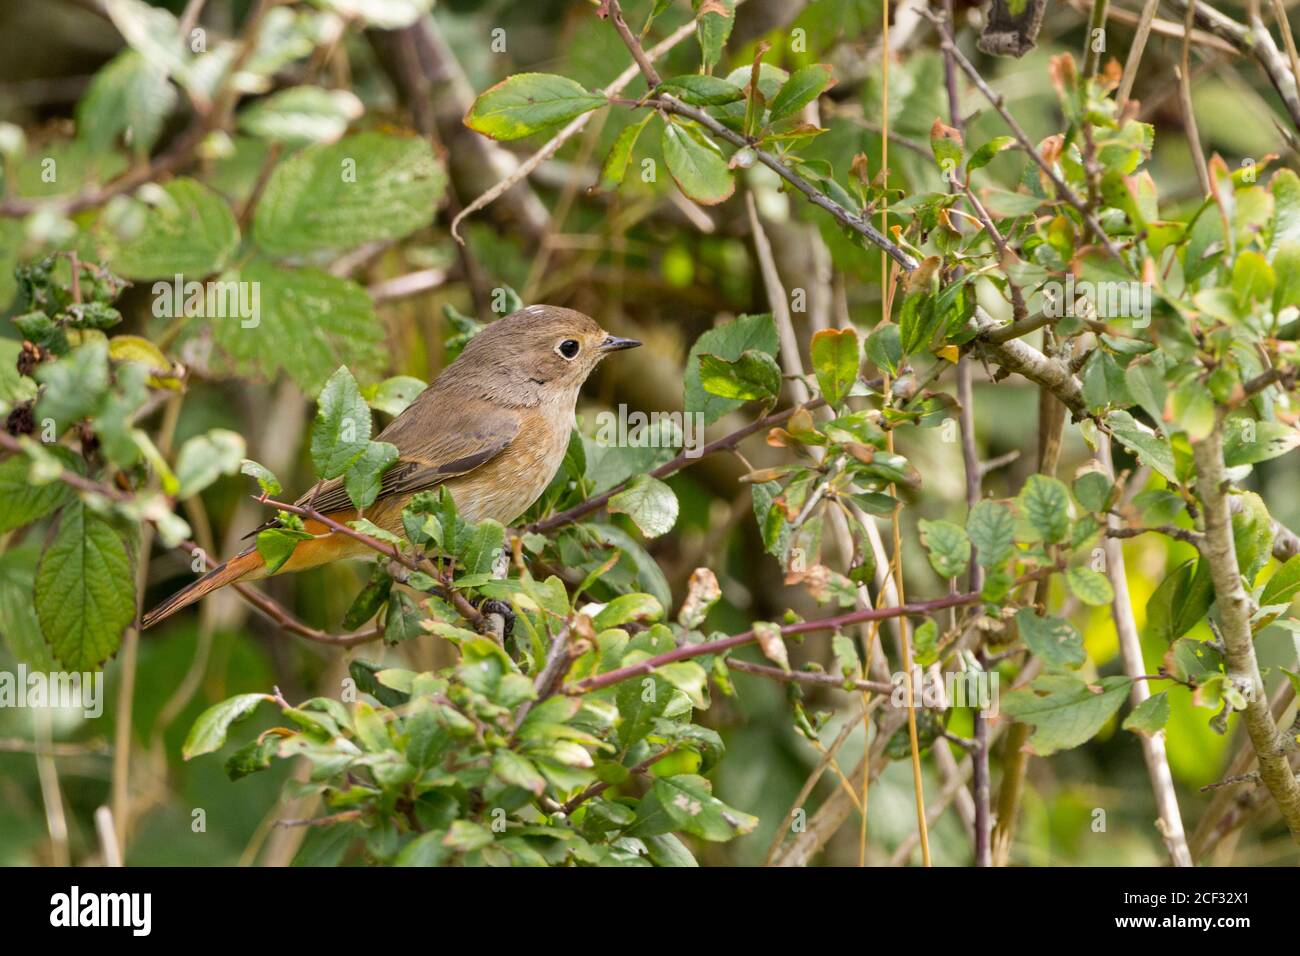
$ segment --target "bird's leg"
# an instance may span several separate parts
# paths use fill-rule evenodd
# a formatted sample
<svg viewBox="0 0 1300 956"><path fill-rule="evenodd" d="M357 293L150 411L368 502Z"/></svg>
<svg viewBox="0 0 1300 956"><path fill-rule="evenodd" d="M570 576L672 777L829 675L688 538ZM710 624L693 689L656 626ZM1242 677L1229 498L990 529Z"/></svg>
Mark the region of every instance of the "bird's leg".
<svg viewBox="0 0 1300 956"><path fill-rule="evenodd" d="M511 636L515 622L516 616L509 602L479 596L471 602L482 615L478 626L480 633L491 637L504 646L505 640Z"/></svg>

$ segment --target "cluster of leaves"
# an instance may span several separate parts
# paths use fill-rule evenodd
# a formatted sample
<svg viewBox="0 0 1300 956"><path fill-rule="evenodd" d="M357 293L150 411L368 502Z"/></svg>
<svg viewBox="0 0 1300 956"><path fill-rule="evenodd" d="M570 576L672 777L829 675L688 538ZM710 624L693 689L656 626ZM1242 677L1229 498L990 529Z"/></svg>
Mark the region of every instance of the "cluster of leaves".
<svg viewBox="0 0 1300 956"><path fill-rule="evenodd" d="M395 636L394 605L389 606L386 633L390 640L432 633L456 646L459 663L435 675L353 661L343 696L352 706L321 696L296 706L264 694L238 695L210 708L196 721L184 746L187 759L222 747L229 728L265 700L277 702L293 727L273 726L228 758L225 768L233 780L269 767L274 759L305 757L312 767L308 790L321 794L331 813L329 842L340 857L353 845L362 846L367 861L400 865L473 864L492 865L695 865L680 835L721 842L751 831L757 819L718 801L704 775L723 754L718 734L691 721L694 711L709 707L708 675L701 663L684 661L657 668L652 675L582 696L554 692L542 679L548 650L556 642L573 657L570 681L635 664L693 638L710 602L698 602L671 625L661 622L663 608L652 595L635 593L575 609L560 578L537 581L528 574L490 584L468 563L456 585L483 584L483 592L509 599L518 613L514 656L493 640L459 626L449 606L425 602ZM471 529L458 519L448 496L406 509L407 534L414 540L462 538L470 555L482 545L486 524Z"/></svg>

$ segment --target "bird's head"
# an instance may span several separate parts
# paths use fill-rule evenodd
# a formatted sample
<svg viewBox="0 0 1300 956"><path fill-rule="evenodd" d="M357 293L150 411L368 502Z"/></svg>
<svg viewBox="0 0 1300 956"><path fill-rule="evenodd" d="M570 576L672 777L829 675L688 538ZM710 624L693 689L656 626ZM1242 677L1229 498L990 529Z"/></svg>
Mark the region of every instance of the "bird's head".
<svg viewBox="0 0 1300 956"><path fill-rule="evenodd" d="M533 405L551 398L558 400L573 396L601 360L612 352L637 347L641 342L611 335L589 316L571 309L546 305L532 305L493 322L471 339L458 359L447 371L457 375L474 376L479 386L488 388L498 400L507 400L510 404Z"/></svg>

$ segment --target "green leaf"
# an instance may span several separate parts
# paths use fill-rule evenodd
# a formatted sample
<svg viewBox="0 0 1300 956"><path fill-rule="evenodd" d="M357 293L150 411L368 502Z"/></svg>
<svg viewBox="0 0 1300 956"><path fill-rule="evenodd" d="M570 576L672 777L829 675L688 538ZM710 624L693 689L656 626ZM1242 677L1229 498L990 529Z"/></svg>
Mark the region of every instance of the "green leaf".
<svg viewBox="0 0 1300 956"><path fill-rule="evenodd" d="M258 101L240 113L238 122L241 130L270 141L298 145L335 141L345 133L349 124L364 113L363 105L356 95L346 90L329 90L315 86L293 86Z"/></svg>
<svg viewBox="0 0 1300 956"><path fill-rule="evenodd" d="M929 559L932 567L941 578L954 578L964 573L969 564L971 549L971 542L962 526L946 521L930 521L923 519L919 523L922 542L929 552Z"/></svg>
<svg viewBox="0 0 1300 956"><path fill-rule="evenodd" d="M1204 619L1214 599L1213 586L1207 564L1194 559L1183 563L1170 572L1152 594L1147 603L1147 630L1170 645Z"/></svg>
<svg viewBox="0 0 1300 956"><path fill-rule="evenodd" d="M1273 573L1265 585L1259 601L1261 606L1266 606L1290 603L1296 593L1300 591L1300 555L1293 555Z"/></svg>
<svg viewBox="0 0 1300 956"><path fill-rule="evenodd" d="M279 496L283 489L277 477L269 469L257 462L246 458L241 464L240 471L241 473L255 478L264 494L273 498Z"/></svg>
<svg viewBox="0 0 1300 956"><path fill-rule="evenodd" d="M110 244L110 260L116 273L128 279L170 278L176 275L200 278L222 270L239 244L239 230L234 216L225 200L206 186L192 179L181 177L172 180L157 193L157 199L145 215L143 229L129 237L116 237Z"/></svg>
<svg viewBox="0 0 1300 956"><path fill-rule="evenodd" d="M1114 488L1112 481L1101 471L1085 471L1074 480L1072 487L1076 499L1090 513L1102 513L1108 508Z"/></svg>
<svg viewBox="0 0 1300 956"><path fill-rule="evenodd" d="M501 749L496 752L492 761L492 775L508 785L522 788L539 796L545 791L546 780L526 757L507 749Z"/></svg>
<svg viewBox="0 0 1300 956"><path fill-rule="evenodd" d="M709 353L699 354L700 381L703 389L710 394L724 398L742 401L760 399L771 403L779 395L781 384L781 370L772 356L758 349L747 349L736 360L728 360Z"/></svg>
<svg viewBox="0 0 1300 956"><path fill-rule="evenodd" d="M1050 674L1037 678L1030 688L1011 692L1002 698L1002 713L1035 726L1028 744L1037 755L1045 756L1078 746L1094 737L1121 706L1132 684L1127 677L1114 676L1103 678L1095 685L1096 689L1069 675Z"/></svg>
<svg viewBox="0 0 1300 956"><path fill-rule="evenodd" d="M1082 637L1075 627L1064 619L1054 616L1040 617L1029 608L1021 608L1016 612L1015 619L1018 631L1030 651L1050 667L1078 668L1087 660Z"/></svg>
<svg viewBox="0 0 1300 956"><path fill-rule="evenodd" d="M935 308L935 297L927 290L919 290L910 294L906 297L900 310L898 322L900 345L904 354L911 355L929 346L940 327L944 316Z"/></svg>
<svg viewBox="0 0 1300 956"><path fill-rule="evenodd" d="M343 625L348 630L358 629L374 616L386 602L392 590L393 580L384 567L382 562L376 562L372 567L370 579L349 608L344 618Z"/></svg>
<svg viewBox="0 0 1300 956"><path fill-rule="evenodd" d="M126 49L96 73L76 111L77 133L93 153L105 153L112 149L120 135L136 156L147 156L157 139L165 119L175 107L178 98L175 88L167 82L166 71L151 63L136 50Z"/></svg>
<svg viewBox="0 0 1300 956"><path fill-rule="evenodd" d="M35 370L35 379L45 386L35 407L35 420L41 424L47 419L54 420L58 434L78 420L94 413L107 394L109 385L108 354L107 342L103 340L92 340L53 363L44 363Z"/></svg>
<svg viewBox="0 0 1300 956"><path fill-rule="evenodd" d="M399 456L397 447L387 442L369 441L361 455L348 467L345 476L345 489L352 503L360 510L369 507L378 497L384 472L396 462Z"/></svg>
<svg viewBox="0 0 1300 956"><path fill-rule="evenodd" d="M671 530L677 519L679 507L676 495L666 483L649 475L638 475L624 490L614 495L608 502L608 511L627 514L647 537L657 537Z"/></svg>
<svg viewBox="0 0 1300 956"><path fill-rule="evenodd" d="M655 719L661 716L671 700L674 690L671 684L657 674L628 680L619 684L615 694L615 699L621 719L617 731L617 738L620 747L625 750L644 738L653 728Z"/></svg>
<svg viewBox="0 0 1300 956"><path fill-rule="evenodd" d="M310 533L288 528L269 528L259 532L255 540L256 549L265 562L267 574L274 574L289 560L297 546L298 542L313 537Z"/></svg>
<svg viewBox="0 0 1300 956"><path fill-rule="evenodd" d="M34 600L41 628L57 660L69 670L95 670L117 651L124 629L134 620L136 608L133 562L126 543L113 526L77 501L64 508L56 535L44 551L35 577Z"/></svg>
<svg viewBox="0 0 1300 956"><path fill-rule="evenodd" d="M655 114L651 112L639 121L626 126L616 139L602 166L599 185L602 190L616 189L624 180L637 140L646 126Z"/></svg>
<svg viewBox="0 0 1300 956"><path fill-rule="evenodd" d="M960 169L964 156L964 151L961 133L957 129L944 125L940 119L936 118L930 130L930 144L937 166L945 178L953 178Z"/></svg>
<svg viewBox="0 0 1300 956"><path fill-rule="evenodd" d="M1032 475L1026 482L1019 496L1019 505L1031 525L1047 543L1056 543L1067 538L1070 526L1069 493L1065 485L1057 479L1042 475Z"/></svg>
<svg viewBox="0 0 1300 956"><path fill-rule="evenodd" d="M1067 583L1072 593L1082 602L1091 606L1106 606L1114 600L1114 594L1110 582L1105 575L1088 567L1076 566L1068 569L1066 573Z"/></svg>
<svg viewBox="0 0 1300 956"><path fill-rule="evenodd" d="M735 19L735 0L698 0L695 4L697 10L703 11L696 22L697 37L700 44L704 70L707 74L719 63L725 45L731 34Z"/></svg>
<svg viewBox="0 0 1300 956"><path fill-rule="evenodd" d="M246 448L244 438L235 432L224 429L212 429L206 433L192 438L185 442L177 456L175 474L178 485L176 497L183 500L203 490L223 475L235 474L241 470Z"/></svg>
<svg viewBox="0 0 1300 956"><path fill-rule="evenodd" d="M912 642L915 663L921 667L928 667L938 661L939 653L938 649L939 633L937 625L933 618L927 618L914 632Z"/></svg>
<svg viewBox="0 0 1300 956"><path fill-rule="evenodd" d="M499 140L514 140L547 130L608 103L604 96L587 90L575 81L563 76L540 73L524 73L511 76L490 88L476 98L464 120L465 124L478 132Z"/></svg>
<svg viewBox="0 0 1300 956"><path fill-rule="evenodd" d="M427 386L423 380L410 376L395 376L363 389L363 393L372 409L380 411L395 417L405 410Z"/></svg>
<svg viewBox="0 0 1300 956"><path fill-rule="evenodd" d="M455 553L465 574L473 575L482 574L491 574L504 549L505 535L504 527L498 521L486 519L472 526L468 534L458 534L455 546Z"/></svg>
<svg viewBox="0 0 1300 956"><path fill-rule="evenodd" d="M1149 465L1162 476L1171 481L1178 481L1178 477L1172 449L1168 440L1155 435L1148 430L1141 427L1129 413L1124 411L1113 411L1107 417L1106 422L1110 427L1114 438L1136 455L1144 463Z"/></svg>
<svg viewBox="0 0 1300 956"><path fill-rule="evenodd" d="M701 412L707 425L743 404L743 400L727 399L707 393L701 382L700 359L701 354L710 354L724 360L735 361L748 349L756 349L773 356L777 354L778 340L775 325L770 314L743 315L734 321L720 325L703 333L691 348L684 377L685 397L685 410L690 413Z"/></svg>
<svg viewBox="0 0 1300 956"><path fill-rule="evenodd" d="M654 595L643 593L631 593L618 596L603 607L593 618L593 625L597 633L632 622L647 623L660 620L663 615L663 606Z"/></svg>
<svg viewBox="0 0 1300 956"><path fill-rule="evenodd" d="M682 192L691 199L704 205L718 204L729 198L735 190L735 181L719 148L694 124L685 124L671 120L665 123L661 139L661 148L668 170Z"/></svg>
<svg viewBox="0 0 1300 956"><path fill-rule="evenodd" d="M1275 316L1288 306L1300 306L1300 241L1286 241L1278 247L1271 266L1277 278L1271 306Z"/></svg>
<svg viewBox="0 0 1300 956"><path fill-rule="evenodd" d="M32 598L35 578L41 550L35 544L26 543L10 547L0 555L0 638L15 663L26 664L31 671L53 672L61 669L61 665L55 660L42 633Z"/></svg>
<svg viewBox="0 0 1300 956"><path fill-rule="evenodd" d="M814 64L799 69L792 73L772 100L769 107L769 121L774 124L797 113L833 84L832 69L828 64Z"/></svg>
<svg viewBox="0 0 1300 956"><path fill-rule="evenodd" d="M657 89L660 92L669 94L688 104L698 106L718 106L744 99L744 92L741 88L725 79L705 74L690 74L670 78L663 81Z"/></svg>
<svg viewBox="0 0 1300 956"><path fill-rule="evenodd" d="M388 607L384 622L384 642L390 646L422 636L426 633L421 626L424 615L415 600L404 591L394 590L389 595Z"/></svg>
<svg viewBox="0 0 1300 956"><path fill-rule="evenodd" d="M1276 282L1274 271L1262 254L1253 250L1243 250L1238 255L1233 268L1231 286L1239 307L1244 310L1249 308L1252 302L1271 301Z"/></svg>
<svg viewBox="0 0 1300 956"><path fill-rule="evenodd" d="M1259 421L1239 416L1234 416L1226 419L1224 433L1224 463L1229 467L1258 463L1280 457L1300 445L1300 429L1274 421Z"/></svg>
<svg viewBox="0 0 1300 956"><path fill-rule="evenodd" d="M1274 534L1270 514L1261 497L1253 492L1244 492L1238 496L1240 507L1234 509L1231 518L1235 549L1239 568L1248 585L1252 586L1257 575L1270 558Z"/></svg>
<svg viewBox="0 0 1300 956"><path fill-rule="evenodd" d="M182 747L182 755L185 760L215 751L225 744L230 726L248 717L260 702L273 700L269 695L261 693L247 693L234 696L207 709L194 722Z"/></svg>
<svg viewBox="0 0 1300 956"><path fill-rule="evenodd" d="M852 327L843 330L823 329L815 333L811 339L810 352L813 366L822 395L831 406L838 406L849 394L857 380L860 358L857 333Z"/></svg>
<svg viewBox="0 0 1300 956"><path fill-rule="evenodd" d="M1184 382L1176 388L1170 396L1169 405L1171 423L1176 429L1186 432L1188 439L1193 443L1201 441L1212 432L1215 421L1215 408L1213 398L1205 385L1193 378Z"/></svg>
<svg viewBox="0 0 1300 956"><path fill-rule="evenodd" d="M425 137L371 131L348 136L334 144L309 146L275 167L255 212L253 235L260 247L275 256L314 251L351 249L369 242L400 239L431 222L445 190L448 176Z"/></svg>
<svg viewBox="0 0 1300 956"><path fill-rule="evenodd" d="M877 326L868 337L866 345L867 356L878 368L892 376L896 375L904 355L898 326L892 322Z"/></svg>
<svg viewBox="0 0 1300 956"><path fill-rule="evenodd" d="M319 396L317 413L311 431L311 455L318 477L331 479L343 474L366 451L369 444L372 424L370 412L351 373L346 366L341 366L327 381Z"/></svg>
<svg viewBox="0 0 1300 956"><path fill-rule="evenodd" d="M215 340L231 359L236 371L272 377L283 368L306 394L316 394L332 372L343 363L365 378L381 373L385 360L384 333L367 292L354 282L311 268L285 269L256 258L237 273L228 273L223 279L240 281L257 290L256 318L244 320L230 317L211 322Z"/></svg>
<svg viewBox="0 0 1300 956"><path fill-rule="evenodd" d="M20 453L0 462L0 535L41 519L73 498L73 489L64 482L56 480L38 484L31 480L33 461ZM70 466L71 454L57 445L49 450Z"/></svg>
<svg viewBox="0 0 1300 956"><path fill-rule="evenodd" d="M652 790L659 805L676 827L687 833L709 841L724 842L751 832L757 825L759 819L728 806L713 796L708 779L690 773L655 779Z"/></svg>
<svg viewBox="0 0 1300 956"><path fill-rule="evenodd" d="M1016 142L1015 137L1003 135L995 137L979 147L972 154L967 164L967 172L968 176L976 170L985 167L999 153L1014 146Z"/></svg>
<svg viewBox="0 0 1300 956"><path fill-rule="evenodd" d="M1169 720L1171 709L1167 690L1150 696L1129 713L1123 722L1122 728L1148 736L1155 734L1164 728Z"/></svg>

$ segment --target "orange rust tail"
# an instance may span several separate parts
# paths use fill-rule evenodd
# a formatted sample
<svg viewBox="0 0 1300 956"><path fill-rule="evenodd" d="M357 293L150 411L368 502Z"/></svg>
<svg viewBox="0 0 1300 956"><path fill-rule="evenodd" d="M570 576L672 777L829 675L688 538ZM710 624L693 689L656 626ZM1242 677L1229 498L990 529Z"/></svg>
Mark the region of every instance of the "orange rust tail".
<svg viewBox="0 0 1300 956"><path fill-rule="evenodd" d="M213 569L200 578L171 596L144 615L141 622L142 629L146 629L206 596L210 592L249 577L254 577L266 565L255 548L250 548Z"/></svg>

